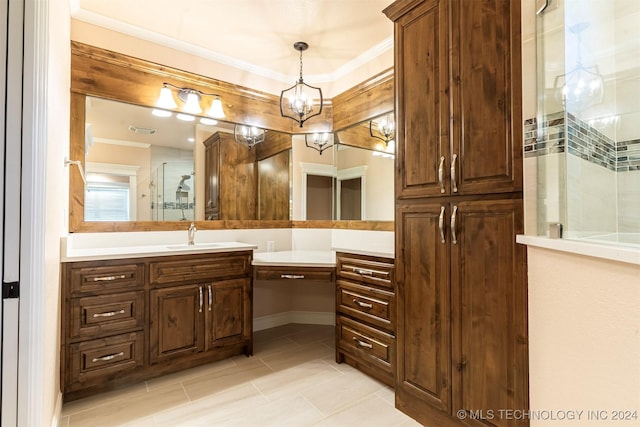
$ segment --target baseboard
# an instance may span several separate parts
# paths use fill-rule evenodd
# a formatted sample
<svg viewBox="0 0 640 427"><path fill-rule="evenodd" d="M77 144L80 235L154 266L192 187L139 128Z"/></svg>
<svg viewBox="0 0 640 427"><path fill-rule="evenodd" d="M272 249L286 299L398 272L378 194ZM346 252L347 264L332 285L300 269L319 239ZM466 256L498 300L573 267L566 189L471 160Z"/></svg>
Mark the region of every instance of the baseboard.
<svg viewBox="0 0 640 427"><path fill-rule="evenodd" d="M51 427L57 427L62 424L60 422L62 415L61 416L63 401L63 395L60 391L57 396L56 403L54 409L53 416L51 424Z"/></svg>
<svg viewBox="0 0 640 427"><path fill-rule="evenodd" d="M319 312L297 311L290 311L258 317L253 319L253 332L284 325L291 323L326 325L335 325L335 312Z"/></svg>

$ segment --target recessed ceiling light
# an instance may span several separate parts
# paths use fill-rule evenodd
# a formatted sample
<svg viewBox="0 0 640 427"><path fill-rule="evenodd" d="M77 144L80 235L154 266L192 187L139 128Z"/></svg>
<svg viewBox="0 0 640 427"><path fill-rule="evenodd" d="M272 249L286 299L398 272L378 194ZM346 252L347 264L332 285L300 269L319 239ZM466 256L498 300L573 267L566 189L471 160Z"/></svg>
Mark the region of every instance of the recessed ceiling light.
<svg viewBox="0 0 640 427"><path fill-rule="evenodd" d="M159 117L170 117L172 114L172 112L166 110L158 109L153 109L152 111L152 115Z"/></svg>
<svg viewBox="0 0 640 427"><path fill-rule="evenodd" d="M203 117L201 118L200 119L200 123L206 125L210 125L212 126L217 124L218 122L219 121L212 119Z"/></svg>
<svg viewBox="0 0 640 427"><path fill-rule="evenodd" d="M188 142L195 142L195 139L193 137L189 137L191 138L188 138Z"/></svg>
<svg viewBox="0 0 640 427"><path fill-rule="evenodd" d="M191 115L187 114L179 113L177 115L176 113L176 118L180 120L190 122L195 120L195 117Z"/></svg>

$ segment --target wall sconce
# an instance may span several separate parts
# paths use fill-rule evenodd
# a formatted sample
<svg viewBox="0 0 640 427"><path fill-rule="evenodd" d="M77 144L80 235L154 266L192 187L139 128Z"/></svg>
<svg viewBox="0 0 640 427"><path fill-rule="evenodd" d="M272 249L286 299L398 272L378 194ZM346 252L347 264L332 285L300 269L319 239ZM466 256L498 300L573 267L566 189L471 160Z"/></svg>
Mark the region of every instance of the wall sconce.
<svg viewBox="0 0 640 427"><path fill-rule="evenodd" d="M370 136L374 138L378 139L384 142L386 147L389 143L389 141L395 139L395 125L393 116L393 112L383 116L376 124L373 119L369 122Z"/></svg>
<svg viewBox="0 0 640 427"><path fill-rule="evenodd" d="M291 119L299 123L299 127L303 127L303 123L310 118L321 114L323 106L323 98L321 89L304 83L302 69L303 71L302 52L308 49L308 44L304 42L296 42L293 47L300 52L300 70L299 79L295 85L281 92L280 103L280 107L281 115ZM314 113L314 99L320 99L318 111Z"/></svg>
<svg viewBox="0 0 640 427"><path fill-rule="evenodd" d="M310 148L312 148L319 152L320 155L327 149L334 146L331 133L315 133L311 135L305 133L305 145Z"/></svg>
<svg viewBox="0 0 640 427"><path fill-rule="evenodd" d="M234 127L234 137L236 142L243 145L247 146L249 150L255 145L264 141L265 139L265 130L257 127L251 126L237 125L237 123Z"/></svg>
<svg viewBox="0 0 640 427"><path fill-rule="evenodd" d="M181 110L188 114L177 115L179 119L192 121L194 119L186 115L198 115L202 113L200 102L203 96L209 96L214 97L209 108L205 114L210 117L217 119L221 119L225 117L222 104L219 95L202 92L191 88L181 88L172 84L164 82L160 91L160 95L155 105L162 110L154 110L153 114L162 117L169 116L171 113L165 110L172 110L178 108L173 96L173 89L177 90L177 96L184 104Z"/></svg>

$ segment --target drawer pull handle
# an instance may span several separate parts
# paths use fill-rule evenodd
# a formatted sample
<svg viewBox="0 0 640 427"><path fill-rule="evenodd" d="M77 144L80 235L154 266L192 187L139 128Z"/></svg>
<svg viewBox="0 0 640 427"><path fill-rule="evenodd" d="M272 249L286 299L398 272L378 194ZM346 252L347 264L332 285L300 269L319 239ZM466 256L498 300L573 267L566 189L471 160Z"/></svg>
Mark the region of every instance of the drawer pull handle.
<svg viewBox="0 0 640 427"><path fill-rule="evenodd" d="M213 299L212 292L212 285L208 285L208 311L212 311L212 297Z"/></svg>
<svg viewBox="0 0 640 427"><path fill-rule="evenodd" d="M93 280L94 282L105 281L113 281L119 279L125 279L127 276L123 274L122 275L112 276L108 276L94 277Z"/></svg>
<svg viewBox="0 0 640 427"><path fill-rule="evenodd" d="M304 279L305 277L304 275L288 274L281 274L281 278L284 279Z"/></svg>
<svg viewBox="0 0 640 427"><path fill-rule="evenodd" d="M352 267L353 272L360 275L365 276L371 276L375 275L380 276L388 276L389 272L385 271L381 271L375 270L365 269L354 267Z"/></svg>
<svg viewBox="0 0 640 427"><path fill-rule="evenodd" d="M441 156L439 165L438 170L438 180L440 187L440 193L445 193L444 172L444 167L445 157Z"/></svg>
<svg viewBox="0 0 640 427"><path fill-rule="evenodd" d="M372 344L365 342L362 341L355 337L353 337L353 339L359 346L367 348L372 349Z"/></svg>
<svg viewBox="0 0 640 427"><path fill-rule="evenodd" d="M118 311L114 311L101 313L97 313L93 314L93 318L104 317L110 317L114 316L118 314L124 314L126 310L122 309Z"/></svg>
<svg viewBox="0 0 640 427"><path fill-rule="evenodd" d="M124 352L118 352L120 353L108 355L100 357L94 358L92 360L93 363L100 361L108 361L114 359L114 358L124 356Z"/></svg>
<svg viewBox="0 0 640 427"><path fill-rule="evenodd" d="M202 313L203 309L203 288L201 285L199 288L199 312Z"/></svg>
<svg viewBox="0 0 640 427"><path fill-rule="evenodd" d="M353 302L359 306L365 308L372 308L373 306L373 305L369 303L365 303L356 299L353 299Z"/></svg>
<svg viewBox="0 0 640 427"><path fill-rule="evenodd" d="M451 183L452 191L455 193L459 192L458 191L457 183L456 168L457 154L453 154L452 159L450 171L451 175Z"/></svg>

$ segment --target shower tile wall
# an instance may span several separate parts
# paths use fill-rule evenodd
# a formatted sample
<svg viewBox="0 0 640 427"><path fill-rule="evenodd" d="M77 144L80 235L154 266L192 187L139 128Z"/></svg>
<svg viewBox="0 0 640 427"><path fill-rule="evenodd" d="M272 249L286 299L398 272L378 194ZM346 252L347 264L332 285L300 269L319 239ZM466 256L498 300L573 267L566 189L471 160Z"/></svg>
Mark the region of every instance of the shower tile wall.
<svg viewBox="0 0 640 427"><path fill-rule="evenodd" d="M538 175L545 179L538 180L538 224L561 222L571 237L579 237L583 235L616 232L637 232L640 228L640 145L640 139L616 142L585 122L570 113L558 112L545 116L539 125L535 118L524 121L524 156L526 162L536 158ZM543 225L538 234L544 234L545 229Z"/></svg>

